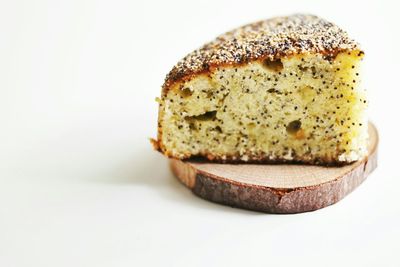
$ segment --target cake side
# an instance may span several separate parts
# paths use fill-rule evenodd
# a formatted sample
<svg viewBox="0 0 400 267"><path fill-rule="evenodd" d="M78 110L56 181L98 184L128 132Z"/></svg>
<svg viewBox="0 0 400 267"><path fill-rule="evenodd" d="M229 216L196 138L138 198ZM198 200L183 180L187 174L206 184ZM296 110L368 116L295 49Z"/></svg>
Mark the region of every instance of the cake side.
<svg viewBox="0 0 400 267"><path fill-rule="evenodd" d="M367 120L365 113L367 104L364 90L360 87L359 70L363 54L360 50L338 54L334 61L329 61L318 55L299 55L273 62L267 61L259 61L239 67L223 67L208 75L200 75L188 82L179 83L169 90L165 97L160 100L160 127L162 139L157 143L161 151L171 157L182 159L198 156L204 156L211 160L228 161L276 162L291 161L310 163L336 164L358 160L366 154L367 140Z"/></svg>

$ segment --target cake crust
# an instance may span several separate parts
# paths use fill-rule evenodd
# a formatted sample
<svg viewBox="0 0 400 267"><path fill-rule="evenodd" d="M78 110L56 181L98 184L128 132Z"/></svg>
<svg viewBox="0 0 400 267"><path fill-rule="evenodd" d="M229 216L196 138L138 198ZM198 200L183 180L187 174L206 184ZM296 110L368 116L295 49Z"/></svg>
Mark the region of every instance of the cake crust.
<svg viewBox="0 0 400 267"><path fill-rule="evenodd" d="M359 50L363 53L358 43L349 37L347 33L334 24L326 20L314 15L300 14L296 14L289 16L277 17L248 24L223 34L219 36L214 40L206 44L190 53L177 63L167 75L163 87L163 93L166 93L172 85L178 82L186 80L197 74L209 72L216 68L228 65L239 65L247 63L251 61L260 60L267 58L273 60L298 54L315 53L322 54L329 58L334 58L339 52L346 51Z"/></svg>

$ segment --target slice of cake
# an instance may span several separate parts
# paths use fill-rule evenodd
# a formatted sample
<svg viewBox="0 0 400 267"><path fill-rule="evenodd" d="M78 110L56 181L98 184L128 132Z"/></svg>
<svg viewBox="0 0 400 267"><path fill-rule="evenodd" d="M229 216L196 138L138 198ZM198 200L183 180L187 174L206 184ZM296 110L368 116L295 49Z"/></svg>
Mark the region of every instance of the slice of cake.
<svg viewBox="0 0 400 267"><path fill-rule="evenodd" d="M250 162L297 162L315 164L342 164L358 160L366 155L367 149L368 128L366 113L367 102L364 89L360 85L359 67L364 54L356 42L348 37L347 33L331 23L316 16L298 14L290 16L274 18L247 25L224 34L184 57L167 75L159 101L158 140L152 140L154 147L169 157L180 159L187 159L193 157L204 157L210 160L229 162L245 161Z"/></svg>

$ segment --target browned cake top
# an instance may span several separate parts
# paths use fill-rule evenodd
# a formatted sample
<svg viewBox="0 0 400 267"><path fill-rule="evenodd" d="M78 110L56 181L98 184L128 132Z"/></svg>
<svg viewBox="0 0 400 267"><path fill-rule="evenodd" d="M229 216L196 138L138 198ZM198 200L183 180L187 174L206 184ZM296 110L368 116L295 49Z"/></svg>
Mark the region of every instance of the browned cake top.
<svg viewBox="0 0 400 267"><path fill-rule="evenodd" d="M347 33L334 24L323 19L313 15L296 14L290 16L274 18L246 25L221 35L214 40L206 44L200 48L190 53L177 63L169 73L166 78L163 87L164 91L173 83L185 77L202 72L206 72L212 67L231 64L241 64L252 60L269 57L271 60L295 54L311 52L321 53L329 55L334 55L338 52L345 50L359 49L358 43L348 37Z"/></svg>

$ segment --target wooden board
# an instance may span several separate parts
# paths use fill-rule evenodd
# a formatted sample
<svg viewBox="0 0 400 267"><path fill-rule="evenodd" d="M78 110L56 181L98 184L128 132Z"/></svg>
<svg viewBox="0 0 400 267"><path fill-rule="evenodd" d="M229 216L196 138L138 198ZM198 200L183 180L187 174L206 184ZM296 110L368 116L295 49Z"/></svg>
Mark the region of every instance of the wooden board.
<svg viewBox="0 0 400 267"><path fill-rule="evenodd" d="M338 167L329 167L306 165L277 164L273 165L251 164L222 164L206 162L184 161L170 159L170 166L177 178L197 195L211 201L235 207L271 213L296 213L316 210L336 203L360 185L377 166L377 157L378 135L376 128L370 122L369 127L370 144L368 157L349 165Z"/></svg>

